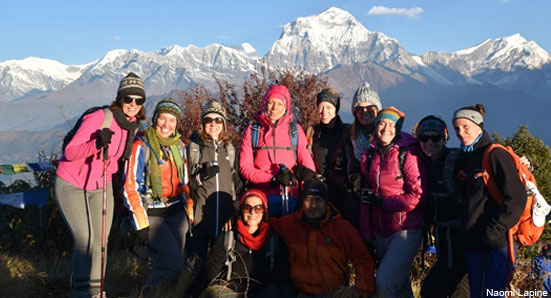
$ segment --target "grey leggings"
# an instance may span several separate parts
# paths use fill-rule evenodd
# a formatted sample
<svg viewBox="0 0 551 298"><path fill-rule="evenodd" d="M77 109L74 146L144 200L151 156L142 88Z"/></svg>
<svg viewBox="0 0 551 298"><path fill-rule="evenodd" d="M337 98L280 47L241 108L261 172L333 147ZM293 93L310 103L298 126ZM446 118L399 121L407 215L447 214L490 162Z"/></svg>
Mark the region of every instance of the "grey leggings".
<svg viewBox="0 0 551 298"><path fill-rule="evenodd" d="M74 290L83 290L92 293L98 292L100 287L101 247L102 219L102 200L103 188L91 191L87 191L73 185L58 176L55 183L55 190L57 203L65 222L70 230L73 238L72 269L73 273L72 280ZM106 247L113 216L113 196L111 183L108 183L107 188ZM105 255L105 265L107 258L107 249Z"/></svg>

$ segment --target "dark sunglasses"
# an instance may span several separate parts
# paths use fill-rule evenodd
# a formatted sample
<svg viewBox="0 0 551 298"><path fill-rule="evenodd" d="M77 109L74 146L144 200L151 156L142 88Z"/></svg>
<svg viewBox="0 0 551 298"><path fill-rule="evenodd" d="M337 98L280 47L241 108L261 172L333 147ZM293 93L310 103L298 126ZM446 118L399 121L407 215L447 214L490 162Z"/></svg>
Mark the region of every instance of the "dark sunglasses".
<svg viewBox="0 0 551 298"><path fill-rule="evenodd" d="M435 143L440 142L442 140L442 136L440 135L423 135L419 137L419 140L424 143L428 142L430 138L434 144Z"/></svg>
<svg viewBox="0 0 551 298"><path fill-rule="evenodd" d="M134 98L126 96L122 98L123 102L127 104L131 104L134 100L136 104L141 106L142 105L144 104L145 100L145 99L141 97L139 98Z"/></svg>
<svg viewBox="0 0 551 298"><path fill-rule="evenodd" d="M251 213L254 209L254 211L256 214L260 214L264 213L264 206L262 205L258 205L252 206L248 204L243 204L245 205L242 205L241 209L243 213Z"/></svg>
<svg viewBox="0 0 551 298"><path fill-rule="evenodd" d="M223 118L219 117L215 118L206 117L201 121L205 124L209 124L213 122L213 121L217 124L222 124L224 122Z"/></svg>
<svg viewBox="0 0 551 298"><path fill-rule="evenodd" d="M361 107L363 106L359 106L355 108L354 107L354 112L357 113L357 112L361 112L365 113L366 112L375 111L376 109L377 108L373 106L369 106Z"/></svg>

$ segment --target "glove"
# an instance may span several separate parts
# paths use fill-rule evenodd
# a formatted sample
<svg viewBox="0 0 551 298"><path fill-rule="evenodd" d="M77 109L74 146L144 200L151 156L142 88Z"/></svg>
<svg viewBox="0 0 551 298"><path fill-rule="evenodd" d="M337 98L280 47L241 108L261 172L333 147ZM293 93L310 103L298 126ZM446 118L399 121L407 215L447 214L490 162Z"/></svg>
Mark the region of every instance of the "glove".
<svg viewBox="0 0 551 298"><path fill-rule="evenodd" d="M198 173L200 181L203 182L213 177L218 173L219 173L219 166L217 165L208 165L210 164L206 162L204 163L203 163L202 167L199 171L199 173Z"/></svg>
<svg viewBox="0 0 551 298"><path fill-rule="evenodd" d="M383 203L383 199L377 194L374 191L366 189L363 189L361 194L362 202L367 205L373 206L379 208L381 208Z"/></svg>
<svg viewBox="0 0 551 298"><path fill-rule="evenodd" d="M112 131L108 128L103 128L105 129L98 129L97 132L96 143L96 147L98 150L102 148L107 148L107 146L111 143L111 139L114 132Z"/></svg>
<svg viewBox="0 0 551 298"><path fill-rule="evenodd" d="M347 181L345 182L345 186L346 190L350 193L359 193L361 188L361 178L362 178L360 173L354 173L349 175Z"/></svg>
<svg viewBox="0 0 551 298"><path fill-rule="evenodd" d="M315 177L316 176L316 172L315 172L310 169L299 164L293 168L293 172L297 180L306 181L311 179Z"/></svg>
<svg viewBox="0 0 551 298"><path fill-rule="evenodd" d="M286 167L282 169L270 180L270 184L273 186L280 185L284 186L288 186L297 185L297 181L295 177L291 171L287 168Z"/></svg>
<svg viewBox="0 0 551 298"><path fill-rule="evenodd" d="M148 236L149 231L149 227L147 227L137 231L137 233L136 242L141 245L147 245L149 242L149 234Z"/></svg>

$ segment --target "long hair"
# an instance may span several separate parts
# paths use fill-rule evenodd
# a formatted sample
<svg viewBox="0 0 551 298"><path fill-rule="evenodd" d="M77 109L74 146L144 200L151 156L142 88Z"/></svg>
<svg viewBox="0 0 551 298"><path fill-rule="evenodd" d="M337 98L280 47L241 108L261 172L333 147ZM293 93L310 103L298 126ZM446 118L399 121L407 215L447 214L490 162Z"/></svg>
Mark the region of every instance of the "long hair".
<svg viewBox="0 0 551 298"><path fill-rule="evenodd" d="M226 124L224 121L222 129L219 136L219 140L225 145L227 145L231 140L231 139L226 132ZM213 139L205 132L204 125L202 122L199 129L199 134L203 142L208 142Z"/></svg>

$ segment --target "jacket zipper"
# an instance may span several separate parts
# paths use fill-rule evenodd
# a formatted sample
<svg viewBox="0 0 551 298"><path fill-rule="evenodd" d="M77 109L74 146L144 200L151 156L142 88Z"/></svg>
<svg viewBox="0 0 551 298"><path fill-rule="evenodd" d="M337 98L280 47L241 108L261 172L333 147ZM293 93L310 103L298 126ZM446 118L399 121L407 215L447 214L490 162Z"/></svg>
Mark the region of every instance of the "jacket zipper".
<svg viewBox="0 0 551 298"><path fill-rule="evenodd" d="M380 163L376 178L377 184L376 183L377 189L377 193L380 194L380 175L383 167L384 159L384 154L381 154ZM384 235L384 230L382 222L382 213L381 208L377 208L377 210L379 214L379 223L381 231Z"/></svg>
<svg viewBox="0 0 551 298"><path fill-rule="evenodd" d="M215 176L216 182L216 224L215 237L218 237L219 228L219 214L220 210L219 201L219 177L218 172ZM218 144L216 140L213 140L213 141L215 149L214 161L218 163Z"/></svg>

